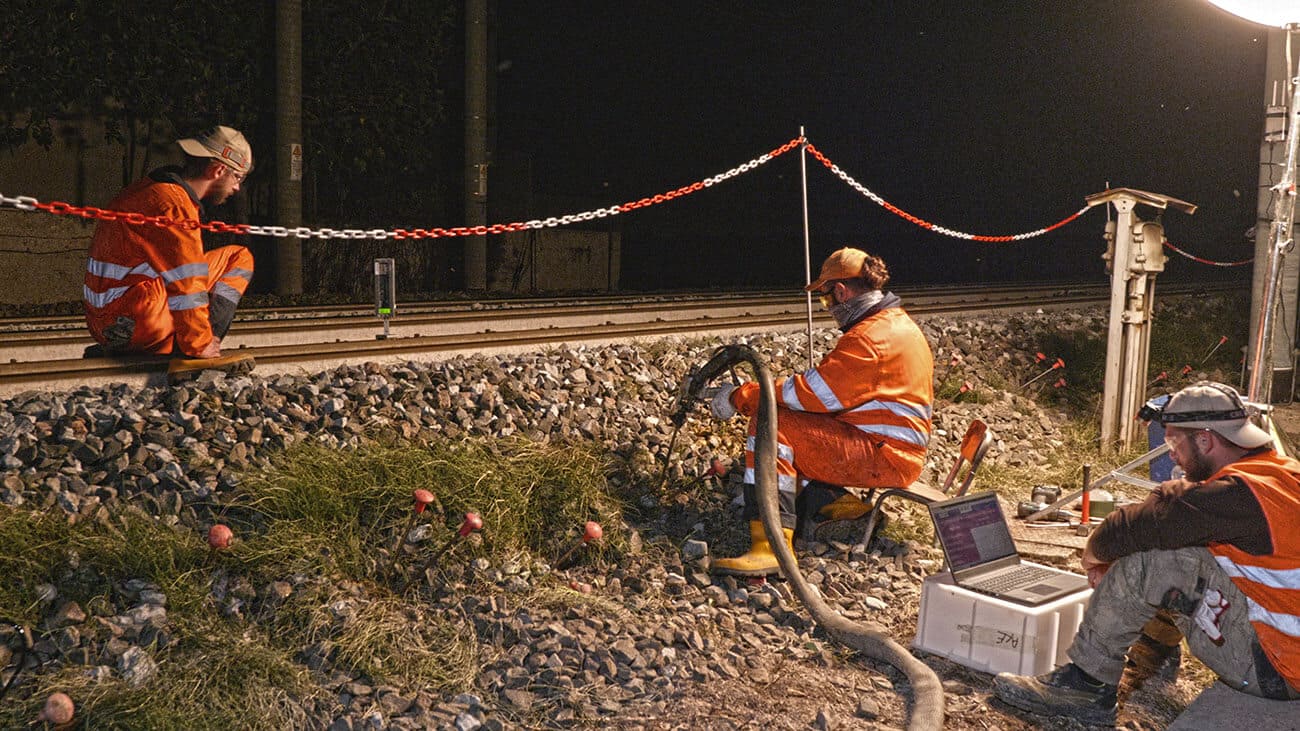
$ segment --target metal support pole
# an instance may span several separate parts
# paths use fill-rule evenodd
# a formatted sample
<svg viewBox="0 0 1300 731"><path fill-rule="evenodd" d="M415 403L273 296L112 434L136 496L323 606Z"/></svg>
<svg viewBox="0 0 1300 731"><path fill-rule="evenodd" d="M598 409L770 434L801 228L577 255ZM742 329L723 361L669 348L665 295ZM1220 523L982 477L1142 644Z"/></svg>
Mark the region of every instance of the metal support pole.
<svg viewBox="0 0 1300 731"><path fill-rule="evenodd" d="M803 232L805 275L805 286L811 283L810 238L806 165L807 154L806 150L807 144L804 128L801 124L799 132L800 143L800 163L802 198ZM812 296L811 292L805 292L806 300L807 318L808 364L810 370L814 365L813 328L813 315Z"/></svg>
<svg viewBox="0 0 1300 731"><path fill-rule="evenodd" d="M1164 227L1157 221L1141 221L1135 214L1135 207L1140 204L1163 210L1171 208L1190 214L1196 210L1196 205L1167 196L1128 188L1116 188L1086 197L1089 205L1114 205L1117 215L1116 221L1107 221L1106 236L1111 277L1111 295L1105 367L1101 443L1104 452L1129 448L1135 437L1135 424L1133 420L1145 397L1155 274L1164 270Z"/></svg>
<svg viewBox="0 0 1300 731"><path fill-rule="evenodd" d="M1112 201L1117 213L1112 261L1111 292L1104 383L1101 441L1104 450L1109 450L1121 437L1119 430L1119 409L1122 402L1126 403L1128 399L1121 396L1124 378L1124 317L1127 301L1128 280L1132 276L1129 266L1132 244L1133 210L1137 201L1129 196L1119 196Z"/></svg>
<svg viewBox="0 0 1300 731"><path fill-rule="evenodd" d="M1300 80L1292 78L1293 91L1288 112L1286 160L1282 178L1275 188L1268 266L1264 280L1264 288L1258 304L1258 317L1251 363L1248 400L1260 404L1272 403L1272 339L1277 295L1279 290L1285 254L1292 244L1292 224L1295 210L1297 149L1300 136ZM1289 67L1285 73L1291 74Z"/></svg>
<svg viewBox="0 0 1300 731"><path fill-rule="evenodd" d="M301 111L302 107L302 5L301 0L276 0L276 124L275 213L279 225L291 228L301 226L303 160ZM302 294L303 289L302 264L302 241L294 237L283 237L276 244L276 292L282 295Z"/></svg>
<svg viewBox="0 0 1300 731"><path fill-rule="evenodd" d="M465 73L465 127L464 132L465 160L465 225L469 227L482 226L487 222L487 66L488 49L487 38L488 0L466 0ZM464 245L464 283L467 291L485 291L487 286L487 246L486 235L467 236Z"/></svg>

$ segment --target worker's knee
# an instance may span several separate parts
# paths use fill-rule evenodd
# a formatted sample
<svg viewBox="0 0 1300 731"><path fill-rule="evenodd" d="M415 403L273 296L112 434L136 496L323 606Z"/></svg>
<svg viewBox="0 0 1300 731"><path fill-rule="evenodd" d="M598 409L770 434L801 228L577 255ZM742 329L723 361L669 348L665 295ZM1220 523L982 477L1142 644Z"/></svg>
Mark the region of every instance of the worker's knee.
<svg viewBox="0 0 1300 731"><path fill-rule="evenodd" d="M1108 573L1112 573L1127 586L1128 591L1141 595L1147 604L1186 614L1199 598L1207 583L1208 573L1220 571L1213 558L1204 547L1189 547L1172 550L1154 550L1135 553L1117 560Z"/></svg>

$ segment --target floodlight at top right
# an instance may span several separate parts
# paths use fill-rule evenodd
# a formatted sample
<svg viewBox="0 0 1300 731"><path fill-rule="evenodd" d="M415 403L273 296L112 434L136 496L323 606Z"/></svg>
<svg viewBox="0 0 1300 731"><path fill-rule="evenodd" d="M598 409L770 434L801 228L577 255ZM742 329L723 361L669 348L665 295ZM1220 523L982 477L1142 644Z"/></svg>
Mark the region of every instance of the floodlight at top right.
<svg viewBox="0 0 1300 731"><path fill-rule="evenodd" d="M1267 26L1281 28L1300 23L1300 0L1208 0L1213 4L1226 11L1245 19Z"/></svg>

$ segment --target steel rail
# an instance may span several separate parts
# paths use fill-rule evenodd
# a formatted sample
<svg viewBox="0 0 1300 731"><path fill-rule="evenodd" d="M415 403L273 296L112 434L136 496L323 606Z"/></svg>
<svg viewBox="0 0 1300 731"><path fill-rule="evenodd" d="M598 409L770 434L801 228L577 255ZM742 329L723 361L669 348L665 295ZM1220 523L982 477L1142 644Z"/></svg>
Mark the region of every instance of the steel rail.
<svg viewBox="0 0 1300 731"><path fill-rule="evenodd" d="M585 306L644 305L692 302L782 301L804 298L802 290L791 290L778 292L670 293L636 295L608 294L541 298L417 301L398 303L402 317L439 313L536 310L543 311ZM327 305L286 305L271 307L241 308L235 328L255 322L274 320L305 320L327 318L375 318L373 305L350 303ZM902 297L957 296L967 293L1001 294L1064 291L1087 291L1104 288L1105 284L1065 282L1032 282L1001 285L921 285L893 290ZM0 318L0 337L35 332L66 330L81 331L84 327L84 316L77 314Z"/></svg>
<svg viewBox="0 0 1300 731"><path fill-rule="evenodd" d="M650 319L569 326L532 327L430 335L273 345L239 348L255 357L260 374L318 371L343 365L368 362L397 363L415 360L437 360L464 354L523 352L560 344L573 346L625 341L648 340L674 336L714 336L800 329L806 326L806 312L798 308L787 311L739 314L728 316L696 316L677 319ZM165 384L168 359L164 357L132 358L76 358L0 363L0 396L10 396L28 390L63 390L121 382L141 387ZM1034 298L1015 296L1008 299L974 302L968 300L908 303L908 311L919 317L995 310L1056 309L1105 302L1105 290L1083 293L1060 292L1045 300L1041 292ZM1194 295L1207 291L1205 287L1193 287L1183 294ZM820 323L829 327L831 318L822 313ZM501 313L479 313L481 318ZM482 324L501 325L495 321Z"/></svg>
<svg viewBox="0 0 1300 731"><path fill-rule="evenodd" d="M467 304L454 308L403 315L390 321L390 337L411 337L433 333L444 334L483 331L489 323L494 330L534 329L547 325L561 326L685 319L708 315L716 317L780 313L806 308L803 293L792 292L739 296L692 296L660 301L613 299L599 305L582 299L538 305L489 307ZM233 325L223 345L228 348L253 348L280 345L309 345L320 342L360 340L373 337L383 328L369 311L364 318L355 314L275 319L241 319ZM78 358L92 341L82 325L75 329L65 328L0 333L0 362L45 361ZM1063 295L1102 292L1103 288L1045 286L1038 288L969 288L924 290L905 296L910 305L927 302L1036 301Z"/></svg>

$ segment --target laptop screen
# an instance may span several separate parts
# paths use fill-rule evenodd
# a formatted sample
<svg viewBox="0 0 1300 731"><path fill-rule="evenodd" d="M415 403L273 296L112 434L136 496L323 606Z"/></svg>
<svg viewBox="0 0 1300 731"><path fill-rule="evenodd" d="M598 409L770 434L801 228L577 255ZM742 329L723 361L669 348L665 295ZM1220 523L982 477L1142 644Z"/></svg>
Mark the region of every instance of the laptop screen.
<svg viewBox="0 0 1300 731"><path fill-rule="evenodd" d="M1015 546L997 500L996 493L987 492L930 505L930 510L952 570L956 572L1016 554Z"/></svg>

